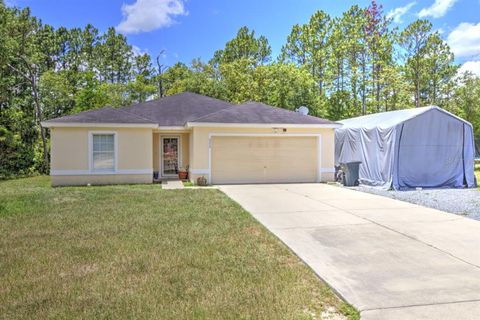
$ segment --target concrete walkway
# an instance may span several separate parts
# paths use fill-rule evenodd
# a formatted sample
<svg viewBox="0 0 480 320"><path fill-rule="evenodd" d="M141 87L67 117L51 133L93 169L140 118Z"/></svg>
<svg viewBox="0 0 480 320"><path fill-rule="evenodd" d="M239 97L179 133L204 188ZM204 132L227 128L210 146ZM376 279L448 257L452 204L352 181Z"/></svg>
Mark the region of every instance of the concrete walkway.
<svg viewBox="0 0 480 320"><path fill-rule="evenodd" d="M182 181L178 180L167 180L162 182L162 189L184 189L184 185L183 185Z"/></svg>
<svg viewBox="0 0 480 320"><path fill-rule="evenodd" d="M281 184L275 185L248 185L220 186L221 190L241 205L288 246L340 295L359 310L363 319L436 319L480 319L480 222L408 203L375 195L324 184Z"/></svg>

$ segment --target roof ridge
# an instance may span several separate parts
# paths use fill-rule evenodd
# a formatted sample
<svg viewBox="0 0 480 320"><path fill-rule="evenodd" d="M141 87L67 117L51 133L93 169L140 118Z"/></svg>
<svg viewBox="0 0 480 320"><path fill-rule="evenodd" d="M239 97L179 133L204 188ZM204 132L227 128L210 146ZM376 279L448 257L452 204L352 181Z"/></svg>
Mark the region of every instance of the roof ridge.
<svg viewBox="0 0 480 320"><path fill-rule="evenodd" d="M153 103L157 101L171 98L177 96L185 94L189 94L198 96L209 99L214 100L228 104L232 105L232 103L228 101L221 99L201 94L189 91L182 91L184 92L179 92L174 94L168 95L150 100L142 102L138 102L127 106L121 106L118 108L134 108L139 106L137 105L140 105L148 103Z"/></svg>
<svg viewBox="0 0 480 320"><path fill-rule="evenodd" d="M194 122L203 118L205 118L214 114L220 113L221 112L226 111L234 107L237 107L241 105L242 104L234 104L229 107L209 113L200 117L187 121L188 122ZM217 100L219 100L218 98Z"/></svg>
<svg viewBox="0 0 480 320"><path fill-rule="evenodd" d="M263 102L253 101L249 101L241 104L253 103L260 104L267 107L272 108L278 109L282 111L294 114L299 115L303 117L315 118L316 119L321 119L329 121L332 123L338 123L329 119L321 118L316 116L308 115L303 114L294 110L291 110L281 107L270 105Z"/></svg>
<svg viewBox="0 0 480 320"><path fill-rule="evenodd" d="M464 119L440 107L434 105L425 106L416 108L415 107L389 111L385 112L374 113L362 116L346 119L340 121L346 129L366 127L370 128L379 127L389 127L410 121L434 110L441 113L446 116L454 118L466 124L471 126L471 123Z"/></svg>
<svg viewBox="0 0 480 320"><path fill-rule="evenodd" d="M424 114L429 111L434 110L434 109L443 111L442 109L436 106L430 105L432 106L427 106L416 108L418 111L418 109L422 109L421 112L418 113L413 115L412 116L405 119L401 122L405 122L416 118L419 116ZM413 109L415 108L411 108L409 109ZM406 110L405 108L404 110Z"/></svg>
<svg viewBox="0 0 480 320"><path fill-rule="evenodd" d="M250 104L260 104L267 107L278 109L284 111L290 112L301 115L302 116L307 116L313 118L318 118L313 116L308 115L304 115L295 111L286 109L285 108L269 105L263 102L251 100L238 104L235 104L227 108L210 113L201 117L190 120L190 121L194 122L197 120L201 120L201 119L212 115L220 112L227 111L232 108L235 107L239 107L243 105Z"/></svg>
<svg viewBox="0 0 480 320"><path fill-rule="evenodd" d="M286 123L304 123L316 123L319 121L325 124L336 124L336 122L326 119L314 116L304 115L298 112L279 107L271 106L262 102L253 101L249 101L234 105L233 106L216 111L189 121L195 123L212 121L215 119L222 118L222 113L233 116L241 118L245 117L248 118L248 116L242 116L242 107L247 108L243 114L249 114L251 109L254 114L263 113L262 109L267 111L265 116L259 115L259 123L276 123L277 120L267 120L270 119L280 119L278 123L282 121L286 121ZM254 123L250 119L245 123ZM226 121L234 123L235 121ZM224 120L219 122L225 122Z"/></svg>
<svg viewBox="0 0 480 320"><path fill-rule="evenodd" d="M188 94L192 94L198 96L202 96L200 97L207 98L213 100L217 100L217 101L229 104L232 106L238 105L239 104L234 104L228 101L218 98L202 94L190 91L185 91L171 95L170 96L173 96L186 93ZM165 96L168 97L170 97L169 96Z"/></svg>
<svg viewBox="0 0 480 320"><path fill-rule="evenodd" d="M130 115L132 115L140 119L147 120L147 121L151 121L153 123L157 123L157 122L149 118L144 117L128 111L122 109L127 107L121 107L119 108L112 108L114 109Z"/></svg>
<svg viewBox="0 0 480 320"><path fill-rule="evenodd" d="M436 105L430 105L425 107L425 108L429 108L429 110L433 110L434 109L444 113L445 114L452 117L469 125L473 128L473 125L468 121L452 113L451 112Z"/></svg>

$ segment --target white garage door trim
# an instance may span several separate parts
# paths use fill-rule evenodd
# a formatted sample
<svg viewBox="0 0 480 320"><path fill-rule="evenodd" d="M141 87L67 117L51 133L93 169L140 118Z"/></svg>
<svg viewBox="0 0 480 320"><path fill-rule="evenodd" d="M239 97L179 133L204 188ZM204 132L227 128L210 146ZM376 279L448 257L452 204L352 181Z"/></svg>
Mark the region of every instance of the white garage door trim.
<svg viewBox="0 0 480 320"><path fill-rule="evenodd" d="M282 134L270 133L217 133L209 133L208 144L208 182L211 183L211 174L212 170L211 167L212 141L212 137L218 136L221 137L274 137L278 138L287 137L317 137L317 159L318 157L316 182L321 182L322 170L321 162L322 152L322 139L321 134L290 134L286 133Z"/></svg>

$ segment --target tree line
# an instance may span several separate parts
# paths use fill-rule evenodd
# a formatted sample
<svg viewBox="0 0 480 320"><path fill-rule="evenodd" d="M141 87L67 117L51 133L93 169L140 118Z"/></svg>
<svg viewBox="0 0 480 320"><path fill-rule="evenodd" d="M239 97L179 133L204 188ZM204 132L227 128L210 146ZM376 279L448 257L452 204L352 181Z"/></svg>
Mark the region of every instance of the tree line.
<svg viewBox="0 0 480 320"><path fill-rule="evenodd" d="M82 28L54 28L31 15L30 10L8 7L0 0L0 178L48 172L49 135L39 123L43 120L105 106L121 106L186 91L190 91L237 103L253 100L292 110L307 105L311 114L335 120L378 112L436 104L451 111L473 123L477 138L480 132L480 80L472 74L458 75L458 66L449 47L427 20L416 20L401 31L395 27L374 0L368 8L353 6L339 17L332 17L320 9L304 24L294 25L278 57L274 57L267 38L256 35L255 31L244 27L206 62L196 58L188 65L180 62L170 66L162 65L160 57L138 52L125 38L111 27L103 33L90 24Z"/></svg>

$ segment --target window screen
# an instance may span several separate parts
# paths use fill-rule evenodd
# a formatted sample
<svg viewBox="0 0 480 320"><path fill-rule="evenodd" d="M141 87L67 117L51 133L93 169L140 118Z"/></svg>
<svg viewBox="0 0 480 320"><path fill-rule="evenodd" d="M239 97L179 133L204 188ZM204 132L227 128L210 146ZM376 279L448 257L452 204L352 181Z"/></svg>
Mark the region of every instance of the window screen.
<svg viewBox="0 0 480 320"><path fill-rule="evenodd" d="M93 170L115 170L115 155L114 138L114 134L93 134L92 158L93 162Z"/></svg>

